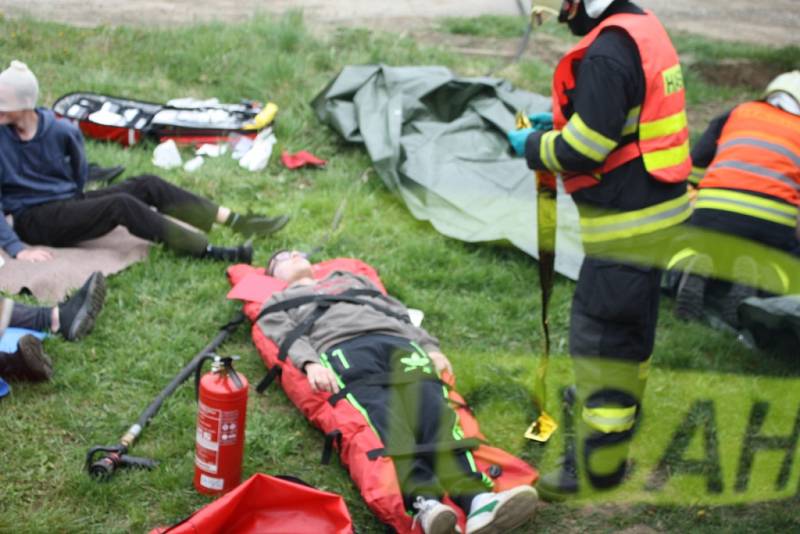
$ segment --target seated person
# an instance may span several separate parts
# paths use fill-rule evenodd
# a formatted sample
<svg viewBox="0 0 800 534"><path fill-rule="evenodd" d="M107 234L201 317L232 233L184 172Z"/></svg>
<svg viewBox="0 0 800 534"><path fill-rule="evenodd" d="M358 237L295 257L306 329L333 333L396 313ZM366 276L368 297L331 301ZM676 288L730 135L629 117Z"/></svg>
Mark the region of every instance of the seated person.
<svg viewBox="0 0 800 534"><path fill-rule="evenodd" d="M690 181L696 183L699 190L690 224L739 237L744 240L761 243L770 247L800 256L800 110L800 70L782 74L769 84L762 100L743 103L712 121L692 151L693 169ZM708 275L721 267L714 262L731 263L734 282L722 300L722 314L727 323L738 327L737 309L740 302L757 291L747 282L769 271L747 252L747 245L742 245L742 250L732 251L723 258L702 254L694 258L679 285L676 300L676 315L688 319L701 318Z"/></svg>
<svg viewBox="0 0 800 534"><path fill-rule="evenodd" d="M0 299L0 338L8 327L15 327L61 334L68 341L74 341L88 334L92 329L104 303L105 293L105 279L101 272L94 272L73 296L51 308L29 306L15 302L8 298ZM52 377L52 361L44 352L41 341L35 336L29 334L21 337L18 343L17 351L13 353L0 352L0 378L12 380L43 381Z"/></svg>
<svg viewBox="0 0 800 534"><path fill-rule="evenodd" d="M445 399L441 383L436 379L442 371L452 372L451 364L439 348L438 340L422 328L412 324L408 318L408 309L398 300L382 294L367 277L337 270L318 282L313 278L311 266L305 254L297 251L281 251L271 256L266 273L288 283L288 287L265 303L265 308L298 297L318 295L354 296L357 301L334 301L322 308L311 303L267 313L259 323L266 335L280 347L300 324L309 327L287 349L293 365L306 373L311 388L317 392L335 393L347 385L350 395L387 447L402 449L452 440L458 433L458 418ZM498 493L488 491L490 483L476 468L469 450L395 457L394 461L406 508L417 520L426 534L455 532L457 517L455 511L440 501L445 492L468 515L466 533L501 533L532 518L537 495L531 486L523 485ZM392 386L368 380L389 374L413 377L411 381L395 380Z"/></svg>
<svg viewBox="0 0 800 534"><path fill-rule="evenodd" d="M281 229L289 220L285 215L270 217L254 214L239 214L152 175L135 177L116 185L83 193L88 174L83 138L78 128L68 121L57 119L51 109L37 108L38 80L23 62L13 61L10 67L0 74L0 184L0 205L5 215L14 215L13 229L0 216L0 245L11 256L24 261L45 261L53 257L48 251L34 247L24 247L22 240L31 245L66 246L104 235L118 225L124 226L133 234L146 240L163 243L173 250L194 256L232 262L250 263L253 249L249 244L231 248L210 245L205 234L188 229L164 216L168 215L207 232L215 222L226 225L244 236L256 234L268 235Z"/></svg>

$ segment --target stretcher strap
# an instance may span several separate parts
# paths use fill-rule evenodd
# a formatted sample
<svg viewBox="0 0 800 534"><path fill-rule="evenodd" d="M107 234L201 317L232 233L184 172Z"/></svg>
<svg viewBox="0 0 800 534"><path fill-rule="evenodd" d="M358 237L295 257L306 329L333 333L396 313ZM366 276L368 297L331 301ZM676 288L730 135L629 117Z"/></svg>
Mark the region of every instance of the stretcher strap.
<svg viewBox="0 0 800 534"><path fill-rule="evenodd" d="M334 394L329 397L328 401L333 407L343 398L352 393L355 388L366 386L384 386L401 385L415 383L423 381L430 381L439 383L445 385L438 377L419 373L406 373L388 372L368 376L348 382L347 385Z"/></svg>
<svg viewBox="0 0 800 534"><path fill-rule="evenodd" d="M334 441L336 444L336 448L341 450L342 446L342 434L340 430L336 429L325 435L325 439L321 461L321 464L325 465L329 464L332 456Z"/></svg>
<svg viewBox="0 0 800 534"><path fill-rule="evenodd" d="M422 444L407 448L398 448L386 447L378 448L368 451L367 456L371 460L386 456L392 457L413 456L424 454L429 454L442 451L446 451L463 452L476 449L481 446L481 440L474 438L465 438L465 439L450 441L445 441L429 444Z"/></svg>

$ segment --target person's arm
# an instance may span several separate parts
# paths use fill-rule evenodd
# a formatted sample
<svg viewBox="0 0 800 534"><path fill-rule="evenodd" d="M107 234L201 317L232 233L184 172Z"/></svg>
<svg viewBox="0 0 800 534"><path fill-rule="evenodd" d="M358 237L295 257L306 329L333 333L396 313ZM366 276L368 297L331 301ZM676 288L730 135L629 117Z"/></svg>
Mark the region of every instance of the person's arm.
<svg viewBox="0 0 800 534"><path fill-rule="evenodd" d="M78 191L82 191L87 181L88 175L88 164L85 153L84 140L82 134L78 128L74 127L69 129L66 138L66 152L71 170L72 176L78 188Z"/></svg>
<svg viewBox="0 0 800 534"><path fill-rule="evenodd" d="M692 171L688 181L693 185L696 186L705 174L707 168L711 163L716 155L718 141L721 135L722 130L730 115L731 111L713 119L698 141L693 147L691 152L692 166Z"/></svg>
<svg viewBox="0 0 800 534"><path fill-rule="evenodd" d="M317 352L311 344L308 335L300 336L288 349L288 357L294 366L304 372L313 391L320 392L336 393L339 389L336 377L332 370L323 366ZM268 314L258 322L265 334L279 347L290 333L296 328L302 319L296 320L286 311L281 311ZM267 305L272 304L276 301L270 300Z"/></svg>
<svg viewBox="0 0 800 534"><path fill-rule="evenodd" d="M580 64L577 77L578 84L572 94L573 112L564 128L560 131L536 132L526 140L526 160L530 168L555 172L590 172L602 166L608 156L619 144L624 132L625 124L643 81L638 79L634 61L629 54L629 47L624 40L628 38L616 32L604 32L592 46Z"/></svg>

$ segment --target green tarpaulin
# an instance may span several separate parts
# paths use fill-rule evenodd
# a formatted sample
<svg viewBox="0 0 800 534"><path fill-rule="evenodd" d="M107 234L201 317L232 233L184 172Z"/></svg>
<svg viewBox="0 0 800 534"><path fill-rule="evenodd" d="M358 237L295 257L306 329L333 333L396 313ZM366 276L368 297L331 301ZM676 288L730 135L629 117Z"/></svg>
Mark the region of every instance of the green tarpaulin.
<svg viewBox="0 0 800 534"><path fill-rule="evenodd" d="M311 102L319 120L333 128L348 141L365 145L377 172L389 189L401 196L415 218L429 221L442 234L468 242L507 241L533 257L537 256L536 225L536 196L534 179L523 158L512 156L505 133L515 127L515 111L522 110L529 114L550 109L549 98L513 88L507 81L491 78L459 78L443 67L394 67L369 65L347 67ZM579 232L577 210L569 195L560 194L556 262L558 272L576 279L583 256Z"/></svg>

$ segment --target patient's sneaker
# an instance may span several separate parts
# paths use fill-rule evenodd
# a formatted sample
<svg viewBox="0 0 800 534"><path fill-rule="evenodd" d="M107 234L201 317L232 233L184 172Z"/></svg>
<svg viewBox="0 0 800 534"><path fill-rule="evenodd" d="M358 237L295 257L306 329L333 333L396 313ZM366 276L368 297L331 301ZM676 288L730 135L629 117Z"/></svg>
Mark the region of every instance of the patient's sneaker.
<svg viewBox="0 0 800 534"><path fill-rule="evenodd" d="M43 381L50 379L53 373L52 361L44 352L41 341L33 335L26 335L19 338L17 351L12 354L0 353L0 376L10 380Z"/></svg>
<svg viewBox="0 0 800 534"><path fill-rule="evenodd" d="M451 534L455 531L457 519L455 511L450 507L434 499L426 499L418 496L413 504L414 509L417 511L414 517L414 523L419 523L422 530L425 534Z"/></svg>
<svg viewBox="0 0 800 534"><path fill-rule="evenodd" d="M11 299L5 298L0 298L0 337L2 337L4 331L9 325L11 319L11 315L13 310L14 303Z"/></svg>
<svg viewBox="0 0 800 534"><path fill-rule="evenodd" d="M481 493L473 499L467 521L466 528L466 534L502 534L524 523L532 518L535 512L535 506L538 499L536 490L528 485L523 485L498 493Z"/></svg>
<svg viewBox="0 0 800 534"><path fill-rule="evenodd" d="M66 339L71 341L81 338L90 332L94 325L95 321L103 306L106 292L105 279L102 273L98 271L93 273L76 293L58 306L59 316L59 333Z"/></svg>

